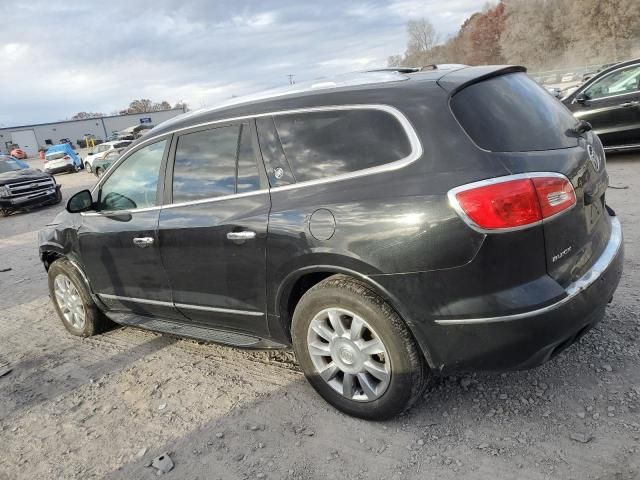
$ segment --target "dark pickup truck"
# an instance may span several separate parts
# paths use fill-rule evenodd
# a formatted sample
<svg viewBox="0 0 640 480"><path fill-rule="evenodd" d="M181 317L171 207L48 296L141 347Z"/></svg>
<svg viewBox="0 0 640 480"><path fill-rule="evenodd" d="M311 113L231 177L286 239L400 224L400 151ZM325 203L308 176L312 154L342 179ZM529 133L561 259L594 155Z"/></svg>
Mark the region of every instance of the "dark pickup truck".
<svg viewBox="0 0 640 480"><path fill-rule="evenodd" d="M62 198L60 187L52 175L29 167L26 163L7 155L0 155L0 216L6 216L17 210L51 204L61 203Z"/></svg>

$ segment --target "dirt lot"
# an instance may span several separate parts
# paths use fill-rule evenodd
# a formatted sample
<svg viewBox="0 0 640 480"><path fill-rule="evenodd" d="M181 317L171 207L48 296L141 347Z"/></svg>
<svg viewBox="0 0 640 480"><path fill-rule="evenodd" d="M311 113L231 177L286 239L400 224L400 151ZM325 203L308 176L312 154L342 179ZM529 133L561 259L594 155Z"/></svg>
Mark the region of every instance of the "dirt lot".
<svg viewBox="0 0 640 480"><path fill-rule="evenodd" d="M605 321L558 358L533 371L504 374L480 374L435 380L421 404L406 416L383 423L371 423L346 417L325 404L304 381L290 352L251 352L187 341L128 328L118 328L95 338L80 339L67 335L48 298L45 273L36 253L37 230L53 218L62 205L0 219L0 479L106 478L154 478L157 470L146 465L155 457L168 451L176 466L164 476L177 479L314 478L382 479L455 478L480 479L630 479L640 478L640 356L639 352L640 232L640 155L622 155L609 158L611 185L607 200L619 214L625 230L626 270L613 304L608 307ZM85 173L58 176L65 196L92 184L96 178Z"/></svg>

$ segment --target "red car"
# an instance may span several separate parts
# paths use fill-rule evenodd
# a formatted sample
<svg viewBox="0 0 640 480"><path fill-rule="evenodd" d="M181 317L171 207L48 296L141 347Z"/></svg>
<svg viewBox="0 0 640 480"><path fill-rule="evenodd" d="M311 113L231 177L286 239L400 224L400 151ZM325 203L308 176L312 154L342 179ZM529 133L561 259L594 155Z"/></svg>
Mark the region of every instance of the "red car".
<svg viewBox="0 0 640 480"><path fill-rule="evenodd" d="M27 153L21 149L17 148L14 148L10 153L10 155L18 159L22 160L27 159Z"/></svg>

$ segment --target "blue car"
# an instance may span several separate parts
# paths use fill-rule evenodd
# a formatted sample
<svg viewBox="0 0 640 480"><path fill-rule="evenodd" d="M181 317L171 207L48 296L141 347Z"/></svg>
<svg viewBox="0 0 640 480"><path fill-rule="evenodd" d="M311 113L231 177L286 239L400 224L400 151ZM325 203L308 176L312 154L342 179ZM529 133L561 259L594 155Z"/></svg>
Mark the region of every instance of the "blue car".
<svg viewBox="0 0 640 480"><path fill-rule="evenodd" d="M66 172L78 172L82 167L82 161L80 157L67 142L50 147L45 154L45 158L44 171L51 174Z"/></svg>

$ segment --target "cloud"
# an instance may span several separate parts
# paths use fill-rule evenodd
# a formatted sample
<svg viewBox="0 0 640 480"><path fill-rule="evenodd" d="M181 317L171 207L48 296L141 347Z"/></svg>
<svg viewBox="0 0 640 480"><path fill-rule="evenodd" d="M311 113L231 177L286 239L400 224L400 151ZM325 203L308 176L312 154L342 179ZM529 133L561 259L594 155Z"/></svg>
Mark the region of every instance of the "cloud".
<svg viewBox="0 0 640 480"><path fill-rule="evenodd" d="M0 4L0 18L11 18L0 30L0 125L7 126L65 119L80 111L99 111L107 113L123 108L134 98L150 98L155 101L185 101L195 108L214 105L229 98L287 84L290 73L299 81L385 65L388 55L404 52L406 43L405 24L408 19L426 16L437 26L443 37L455 32L462 20L479 8L477 0L405 0L345 2L334 0L319 2L300 2L296 0L254 1L163 0L109 1L97 8L82 0L3 0Z"/></svg>

